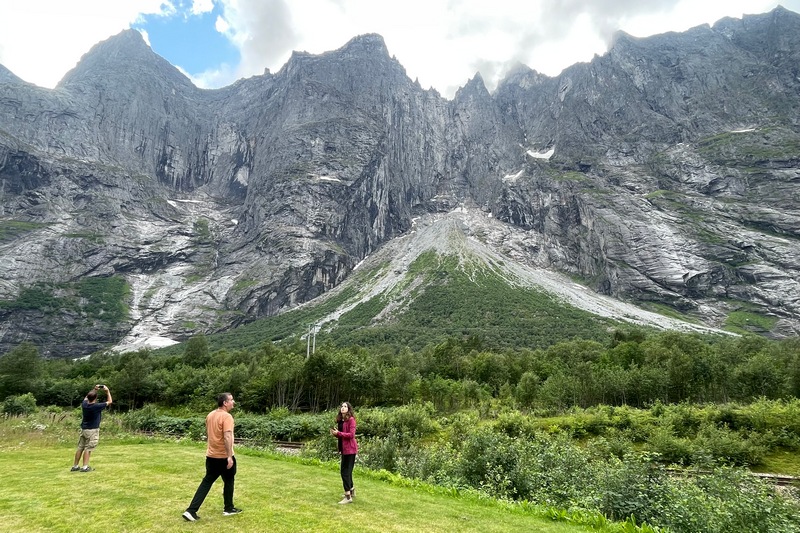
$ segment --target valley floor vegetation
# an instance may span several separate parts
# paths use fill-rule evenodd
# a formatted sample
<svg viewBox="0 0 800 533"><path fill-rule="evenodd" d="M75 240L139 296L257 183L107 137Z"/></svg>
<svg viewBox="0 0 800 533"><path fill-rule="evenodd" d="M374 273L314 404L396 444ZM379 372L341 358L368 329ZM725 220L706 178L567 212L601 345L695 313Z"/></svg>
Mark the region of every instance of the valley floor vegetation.
<svg viewBox="0 0 800 533"><path fill-rule="evenodd" d="M110 438L108 430L93 460L96 470L87 474L71 472L65 466L73 449L66 443L53 443L50 421L26 432L18 428L31 420L26 418L0 425L0 430L16 438L16 443L0 437L0 452L4 461L4 478L0 490L0 530L29 532L124 531L128 533L162 531L216 532L221 531L265 531L283 533L452 531L574 533L589 531L589 527L551 518L544 510L530 510L475 495L457 495L419 484L413 486L367 472L358 472L359 487L363 494L352 506L337 506L341 488L337 464L294 459L245 448L237 449L238 467L236 501L245 511L234 517L222 517L222 502L218 491L212 491L200 511L201 521L189 524L180 517L201 476L204 445L187 441L177 442L120 436ZM623 527L611 523L601 531L624 532ZM593 516L594 524L603 525L602 516Z"/></svg>
<svg viewBox="0 0 800 533"><path fill-rule="evenodd" d="M800 532L800 512L796 487L776 488L750 474L752 469L800 475L800 341L772 341L752 336L729 338L630 330L616 332L609 343L575 340L538 350L487 350L477 338L452 339L420 351L319 346L308 358L306 343L283 345L266 344L255 350L210 350L202 335L188 341L182 354L162 355L147 351L119 354L98 354L80 361L41 360L34 345L21 345L0 358L0 396L7 416L45 411L76 418L75 408L94 383L107 383L114 392L115 418L124 429L195 439L203 438L203 418L217 392L225 390L235 394L239 405L236 435L254 446L269 446L273 440L301 441L306 459L333 460L336 442L326 437L336 404L347 399L357 408L361 466L456 491L472 491L519 505L543 505L566 518L576 512L681 532Z"/></svg>

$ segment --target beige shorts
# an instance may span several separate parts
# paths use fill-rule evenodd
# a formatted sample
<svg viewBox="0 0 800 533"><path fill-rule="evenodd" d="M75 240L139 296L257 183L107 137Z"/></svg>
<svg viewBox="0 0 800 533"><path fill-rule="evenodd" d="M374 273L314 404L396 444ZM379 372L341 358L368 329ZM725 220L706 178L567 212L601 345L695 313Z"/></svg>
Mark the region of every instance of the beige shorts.
<svg viewBox="0 0 800 533"><path fill-rule="evenodd" d="M86 450L90 451L94 450L97 445L99 441L99 428L95 429L82 429L81 432L77 447L78 450Z"/></svg>

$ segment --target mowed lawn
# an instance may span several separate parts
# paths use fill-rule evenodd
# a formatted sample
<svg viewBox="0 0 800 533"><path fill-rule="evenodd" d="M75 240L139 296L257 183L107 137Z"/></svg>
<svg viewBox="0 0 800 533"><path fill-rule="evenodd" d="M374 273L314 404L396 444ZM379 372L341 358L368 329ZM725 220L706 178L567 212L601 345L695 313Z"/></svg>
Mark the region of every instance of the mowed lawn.
<svg viewBox="0 0 800 533"><path fill-rule="evenodd" d="M558 522L511 509L495 502L455 496L395 484L355 473L356 501L349 505L337 505L343 494L338 470L324 465L309 465L237 449L238 472L236 482L235 505L245 510L241 515L222 517L222 481L218 480L200 510L201 521L189 524L181 517L203 475L205 446L201 444L154 441L142 443L125 443L102 440L92 459L93 472L70 472L74 448L69 444L48 445L37 443L0 444L0 531L97 531L106 532L172 531L381 532L403 531L450 532L522 532L573 533L591 530L587 527Z"/></svg>

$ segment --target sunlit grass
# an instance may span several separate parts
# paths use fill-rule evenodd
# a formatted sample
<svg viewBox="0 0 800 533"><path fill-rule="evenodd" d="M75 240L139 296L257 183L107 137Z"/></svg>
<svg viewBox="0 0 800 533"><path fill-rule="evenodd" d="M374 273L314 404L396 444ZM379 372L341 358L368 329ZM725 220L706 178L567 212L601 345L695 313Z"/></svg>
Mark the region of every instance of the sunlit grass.
<svg viewBox="0 0 800 533"><path fill-rule="evenodd" d="M92 458L93 473L70 472L73 451L72 444L63 442L54 444L40 435L24 441L7 434L0 435L0 459L3 465L3 482L0 486L0 522L3 530L48 531L218 531L223 528L235 531L498 531L578 532L589 528L544 519L492 500L450 495L420 487L408 487L386 482L356 469L357 500L350 506L337 505L341 495L340 478L335 464L308 464L243 449L237 451L238 468L235 503L246 511L242 515L222 517L221 480L212 490L199 513L201 521L187 524L181 517L203 474L204 445L198 443L142 440L138 443L101 437L101 443Z"/></svg>
<svg viewBox="0 0 800 533"><path fill-rule="evenodd" d="M757 472L768 473L780 473L785 475L800 476L800 455L795 451L781 450L769 454L765 457L761 465L752 469Z"/></svg>

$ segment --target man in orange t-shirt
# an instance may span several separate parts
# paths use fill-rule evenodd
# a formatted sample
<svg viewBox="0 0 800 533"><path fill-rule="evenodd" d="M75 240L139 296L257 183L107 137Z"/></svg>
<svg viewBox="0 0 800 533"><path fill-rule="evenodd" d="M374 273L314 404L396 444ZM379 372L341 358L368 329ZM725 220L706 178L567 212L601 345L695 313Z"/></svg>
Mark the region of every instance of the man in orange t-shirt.
<svg viewBox="0 0 800 533"><path fill-rule="evenodd" d="M193 522L201 518L196 514L217 478L222 477L224 485L223 490L224 509L222 515L227 516L243 512L233 506L234 481L236 470L236 460L233 453L233 437L234 421L230 413L236 404L231 393L223 393L217 396L218 408L207 415L206 420L207 439L206 472L189 506L182 515L185 520Z"/></svg>

